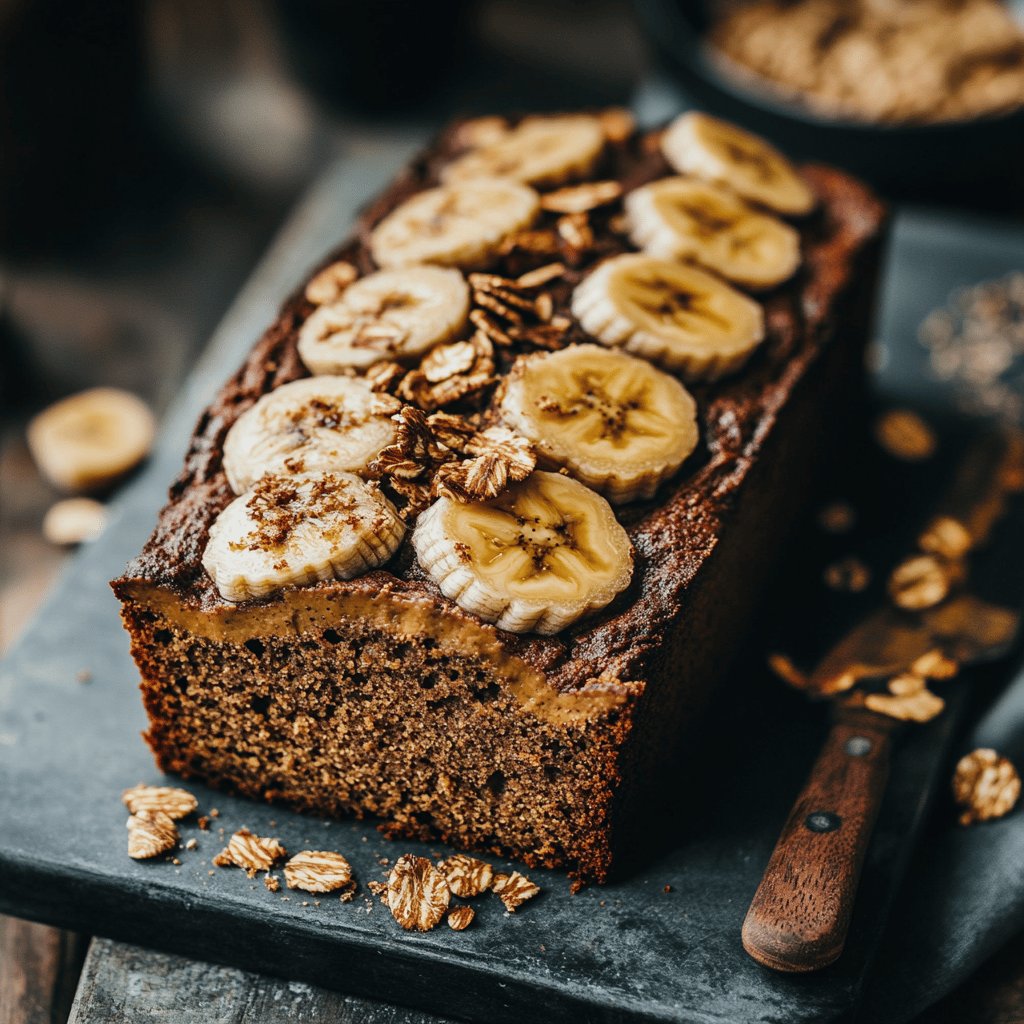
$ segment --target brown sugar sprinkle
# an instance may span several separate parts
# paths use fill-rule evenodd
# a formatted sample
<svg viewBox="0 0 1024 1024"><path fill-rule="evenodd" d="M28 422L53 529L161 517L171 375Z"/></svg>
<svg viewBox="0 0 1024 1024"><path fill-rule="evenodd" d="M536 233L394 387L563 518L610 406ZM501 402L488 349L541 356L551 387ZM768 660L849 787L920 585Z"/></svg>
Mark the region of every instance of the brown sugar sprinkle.
<svg viewBox="0 0 1024 1024"><path fill-rule="evenodd" d="M141 810L130 816L127 822L128 836L128 855L134 859L148 859L170 851L177 846L179 839L178 829L174 821L164 812L157 810Z"/></svg>
<svg viewBox="0 0 1024 1024"><path fill-rule="evenodd" d="M305 289L305 299L315 305L323 305L336 301L342 294L346 288L356 280L359 275L355 266L347 261L338 261L329 265L319 272L310 280Z"/></svg>
<svg viewBox="0 0 1024 1024"><path fill-rule="evenodd" d="M976 822L997 819L1009 813L1017 803L1021 790L1021 779L1013 763L990 748L979 748L961 758L956 767L952 785L954 799L963 810L959 818L960 824L966 826Z"/></svg>
<svg viewBox="0 0 1024 1024"><path fill-rule="evenodd" d="M213 858L213 864L218 867L237 866L245 870L249 878L254 877L257 871L270 869L275 862L285 857L288 853L276 838L259 837L247 829L241 829L232 835L225 849Z"/></svg>
<svg viewBox="0 0 1024 1024"><path fill-rule="evenodd" d="M963 579L964 569L962 563L946 561L930 554L911 556L895 568L889 579L889 594L894 603L905 610L918 611L933 607L945 600L955 585Z"/></svg>
<svg viewBox="0 0 1024 1024"><path fill-rule="evenodd" d="M929 524L919 538L918 544L922 551L936 555L947 560L955 560L963 558L971 549L974 543L971 534L961 522L949 516L938 516Z"/></svg>
<svg viewBox="0 0 1024 1024"><path fill-rule="evenodd" d="M456 854L439 863L439 867L446 878L452 893L462 898L471 898L479 895L490 887L493 877L493 867L488 863L464 854Z"/></svg>
<svg viewBox="0 0 1024 1024"><path fill-rule="evenodd" d="M407 854L397 859L389 875L387 890L387 902L393 916L402 928L408 930L429 931L441 921L449 907L450 889L444 877L430 861L423 857Z"/></svg>
<svg viewBox="0 0 1024 1024"><path fill-rule="evenodd" d="M622 187L619 182L611 180L590 182L559 189L541 196L540 203L543 210L564 214L580 214L614 202L622 196Z"/></svg>
<svg viewBox="0 0 1024 1024"><path fill-rule="evenodd" d="M534 897L540 893L540 887L518 872L514 871L509 874L496 874L493 879L491 887L493 892L498 895L508 912L513 912L526 901Z"/></svg>
<svg viewBox="0 0 1024 1024"><path fill-rule="evenodd" d="M173 820L184 818L198 807L198 800L186 790L172 787L157 787L140 784L122 792L122 801L132 814L137 814L143 811L161 811Z"/></svg>
<svg viewBox="0 0 1024 1024"><path fill-rule="evenodd" d="M856 513L853 507L846 502L838 501L825 506L818 514L817 521L820 528L829 533L838 534L845 533L852 529L856 522Z"/></svg>
<svg viewBox="0 0 1024 1024"><path fill-rule="evenodd" d="M931 428L919 414L908 409L893 409L881 415L876 421L874 427L875 438L882 448L892 457L905 461L914 462L926 460L934 455L937 448L937 439Z"/></svg>
<svg viewBox="0 0 1024 1024"><path fill-rule="evenodd" d="M275 893L279 892L280 888L280 882L276 875L268 873L264 876L263 882L268 891Z"/></svg>
<svg viewBox="0 0 1024 1024"><path fill-rule="evenodd" d="M824 572L824 580L827 586L836 591L851 593L862 593L871 583L871 572L868 566L858 558L851 556L830 564L826 568Z"/></svg>
<svg viewBox="0 0 1024 1024"><path fill-rule="evenodd" d="M342 888L350 883L352 875L351 867L346 858L339 854L325 851L302 851L291 858L284 866L284 875L288 887L312 893L328 893Z"/></svg>
<svg viewBox="0 0 1024 1024"><path fill-rule="evenodd" d="M461 905L453 908L448 914L447 921L450 928L455 931L461 931L466 929L473 920L475 916L475 911L473 907L466 905Z"/></svg>

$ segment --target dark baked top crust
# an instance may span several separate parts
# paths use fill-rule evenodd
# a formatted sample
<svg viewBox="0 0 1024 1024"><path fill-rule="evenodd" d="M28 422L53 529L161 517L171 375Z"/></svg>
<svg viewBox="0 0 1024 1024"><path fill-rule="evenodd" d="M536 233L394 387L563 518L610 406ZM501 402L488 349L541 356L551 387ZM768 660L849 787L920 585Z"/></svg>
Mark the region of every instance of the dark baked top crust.
<svg viewBox="0 0 1024 1024"><path fill-rule="evenodd" d="M758 456L783 404L837 328L837 299L858 276L872 272L885 215L882 206L865 187L837 170L807 165L800 169L820 200L818 209L800 223L803 263L795 278L761 298L765 308L766 338L742 371L724 380L690 387L699 405L700 445L680 471L653 499L617 509L636 549L636 569L631 586L603 611L554 637L503 635L508 647L547 673L554 686L569 688L603 673L623 680L638 677L648 653L658 648L685 603L685 593L721 537L736 493ZM282 383L309 375L295 352L299 327L314 309L299 288L290 298L237 374L222 389L196 425L181 475L174 483L153 535L114 588L139 580L164 586L198 609L224 604L201 564L209 527L234 496L223 473L221 454L227 429L257 398ZM364 274L376 269L366 244L369 230L409 195L437 183L439 168L458 151L458 125L452 127L362 214L355 236L323 262L348 259ZM650 132L609 146L597 176L620 180L626 190L671 172ZM411 594L429 594L457 616L469 615L444 598L417 565L408 539L386 568L332 587L379 590L384 587ZM571 290L600 259L633 248L606 223L614 210L593 216L597 247L580 266L571 267L552 289L558 312L568 316ZM515 255L500 259L493 269L502 274L517 274L528 268ZM568 341L591 340L574 321Z"/></svg>

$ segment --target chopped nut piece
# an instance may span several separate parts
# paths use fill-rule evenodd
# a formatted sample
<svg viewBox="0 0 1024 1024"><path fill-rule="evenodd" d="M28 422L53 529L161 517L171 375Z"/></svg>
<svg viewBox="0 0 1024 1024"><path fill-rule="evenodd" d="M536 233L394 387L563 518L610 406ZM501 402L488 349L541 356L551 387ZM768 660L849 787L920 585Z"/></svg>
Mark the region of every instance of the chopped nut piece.
<svg viewBox="0 0 1024 1024"><path fill-rule="evenodd" d="M210 818L207 816L200 816L197 820L197 824L200 829L204 831L209 830L210 824Z"/></svg>
<svg viewBox="0 0 1024 1024"><path fill-rule="evenodd" d="M531 444L525 439L502 427L492 427L475 436L466 444L466 452L477 457L458 462L449 463L440 467L434 478L433 493L438 497L446 497L464 503L492 498L502 493L511 483L526 479L536 466L536 456Z"/></svg>
<svg viewBox="0 0 1024 1024"><path fill-rule="evenodd" d="M565 271L564 264L555 262L535 269L522 274L516 279L516 283L519 287L527 290L540 287L563 275Z"/></svg>
<svg viewBox="0 0 1024 1024"><path fill-rule="evenodd" d="M350 883L352 874L349 862L340 854L323 851L302 851L291 858L284 866L284 874L288 888L299 889L312 893L325 893L335 891Z"/></svg>
<svg viewBox="0 0 1024 1024"><path fill-rule="evenodd" d="M875 436L879 444L893 457L906 461L921 461L929 458L934 454L937 447L937 441L934 433L927 423L915 412L905 409L893 409L884 414L875 422Z"/></svg>
<svg viewBox="0 0 1024 1024"><path fill-rule="evenodd" d="M482 116L465 121L456 128L454 138L455 145L460 148L478 148L490 145L496 142L510 130L506 119L498 116Z"/></svg>
<svg viewBox="0 0 1024 1024"><path fill-rule="evenodd" d="M267 873L264 877L264 884L268 891L275 893L280 890L280 882L277 876Z"/></svg>
<svg viewBox="0 0 1024 1024"><path fill-rule="evenodd" d="M821 509L818 516L818 525L827 532L838 534L848 532L854 525L856 521L856 513L852 506L845 502L834 502Z"/></svg>
<svg viewBox="0 0 1024 1024"><path fill-rule="evenodd" d="M945 600L954 585L962 579L964 570L961 564L942 560L933 555L918 555L903 561L891 574L889 582L889 592L893 601L898 607L908 610L921 610L933 607Z"/></svg>
<svg viewBox="0 0 1024 1024"><path fill-rule="evenodd" d="M824 573L825 583L832 589L843 592L852 593L859 593L863 591L869 586L871 579L870 569L860 559L850 556L827 566Z"/></svg>
<svg viewBox="0 0 1024 1024"><path fill-rule="evenodd" d="M257 871L270 869L274 863L287 855L286 850L277 839L260 837L245 829L241 829L232 835L226 848L213 858L213 865L222 867L234 865L244 869L250 878L254 877Z"/></svg>
<svg viewBox="0 0 1024 1024"><path fill-rule="evenodd" d="M148 786L141 784L126 790L122 793L122 801L133 815L145 811L161 811L174 821L185 817L196 809L198 801L192 794L182 788Z"/></svg>
<svg viewBox="0 0 1024 1024"><path fill-rule="evenodd" d="M539 255L557 255L560 250L558 236L554 231L546 230L525 230L510 234L503 240L498 250L499 255L509 255L517 251Z"/></svg>
<svg viewBox="0 0 1024 1024"><path fill-rule="evenodd" d="M931 522L919 539L919 545L922 550L948 560L957 560L963 558L970 550L973 545L973 538L965 526L957 520L948 516L940 516Z"/></svg>
<svg viewBox="0 0 1024 1024"><path fill-rule="evenodd" d="M770 668L780 679L796 689L802 690L807 688L809 681L807 674L800 670L788 656L782 653L776 652L769 654L767 661Z"/></svg>
<svg viewBox="0 0 1024 1024"><path fill-rule="evenodd" d="M561 216L556 225L556 230L563 241L567 260L572 264L577 264L594 245L594 233L585 214L574 213Z"/></svg>
<svg viewBox="0 0 1024 1024"><path fill-rule="evenodd" d="M427 424L437 442L456 452L464 452L468 443L477 433L477 428L471 420L464 417L442 412L437 412L430 415L427 419Z"/></svg>
<svg viewBox="0 0 1024 1024"><path fill-rule="evenodd" d="M959 667L958 663L944 654L941 650L936 648L925 653L915 660L910 667L910 671L915 675L929 679L944 680L952 678L957 674Z"/></svg>
<svg viewBox="0 0 1024 1024"><path fill-rule="evenodd" d="M434 348L423 360L420 368L426 380L431 383L438 383L458 374L465 374L474 366L477 356L474 346L469 341L460 341L443 345Z"/></svg>
<svg viewBox="0 0 1024 1024"><path fill-rule="evenodd" d="M896 684L897 689L904 692L887 694L869 693L864 696L864 706L873 711L904 721L926 722L937 716L945 708L945 701L924 687L924 681L910 675L902 675L893 680Z"/></svg>
<svg viewBox="0 0 1024 1024"><path fill-rule="evenodd" d="M315 275L308 283L305 290L305 298L311 303L318 306L334 302L341 296L345 289L357 279L358 271L354 265L346 261L338 261L326 267Z"/></svg>
<svg viewBox="0 0 1024 1024"><path fill-rule="evenodd" d="M616 180L589 182L574 186L565 187L541 196L540 203L543 210L565 214L585 213L593 209L612 203L622 196L622 186Z"/></svg>
<svg viewBox="0 0 1024 1024"><path fill-rule="evenodd" d="M490 887L493 876L492 866L486 862L463 854L456 854L441 862L440 869L444 874L451 890L455 895L464 898L471 898L479 895Z"/></svg>
<svg viewBox="0 0 1024 1024"><path fill-rule="evenodd" d="M406 368L397 363L389 361L381 361L371 365L366 371L365 377L374 392L392 393L397 387L407 372Z"/></svg>
<svg viewBox="0 0 1024 1024"><path fill-rule="evenodd" d="M455 931L462 931L471 923L475 916L475 911L473 907L466 905L462 905L453 908L448 914L447 922L451 929Z"/></svg>
<svg viewBox="0 0 1024 1024"><path fill-rule="evenodd" d="M599 120L606 137L611 143L620 143L626 141L632 134L635 129L635 120L633 116L626 108L614 107L605 109L597 114Z"/></svg>
<svg viewBox="0 0 1024 1024"><path fill-rule="evenodd" d="M540 887L518 872L514 871L510 874L496 874L493 879L491 889L499 896L507 911L514 912L524 902L534 897L540 893Z"/></svg>
<svg viewBox="0 0 1024 1024"><path fill-rule="evenodd" d="M449 886L443 875L425 858L407 854L398 858L389 875L387 896L389 909L397 922L406 930L428 931L439 923L448 909L450 898Z"/></svg>
<svg viewBox="0 0 1024 1024"><path fill-rule="evenodd" d="M191 851L195 851L198 847L198 841L194 838L190 838L185 844L185 849Z"/></svg>
<svg viewBox="0 0 1024 1024"><path fill-rule="evenodd" d="M975 822L1000 818L1013 809L1019 798L1021 790L1021 779L1013 763L992 749L979 748L963 757L956 766L953 782L953 798L964 810L959 819L961 825L965 826Z"/></svg>
<svg viewBox="0 0 1024 1024"><path fill-rule="evenodd" d="M388 887L386 883L376 880L372 880L366 884L369 891L378 897L383 904L387 905L388 901Z"/></svg>
<svg viewBox="0 0 1024 1024"><path fill-rule="evenodd" d="M395 476L388 479L387 483L389 488L402 500L403 504L399 510L399 514L406 522L417 516L428 507L432 502L431 488L428 484Z"/></svg>
<svg viewBox="0 0 1024 1024"><path fill-rule="evenodd" d="M178 829L173 820L165 813L159 810L141 810L130 816L127 822L128 836L128 855L134 859L148 859L169 851L177 846L179 839Z"/></svg>

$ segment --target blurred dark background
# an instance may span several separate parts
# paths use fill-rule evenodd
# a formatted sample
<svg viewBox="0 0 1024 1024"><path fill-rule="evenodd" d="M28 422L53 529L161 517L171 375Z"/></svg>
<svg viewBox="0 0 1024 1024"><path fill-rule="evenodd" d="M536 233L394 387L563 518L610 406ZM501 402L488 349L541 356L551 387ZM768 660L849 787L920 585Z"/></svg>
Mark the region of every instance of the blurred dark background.
<svg viewBox="0 0 1024 1024"><path fill-rule="evenodd" d="M629 4L612 0L447 0L432 3L277 0L0 0L0 385L4 415L0 475L0 647L9 642L46 586L62 554L39 535L41 515L57 495L37 476L21 439L26 418L55 399L94 384L113 384L138 393L162 412L196 355L288 211L319 171L346 151L397 135L428 134L457 113L628 103L645 69L645 50Z"/></svg>

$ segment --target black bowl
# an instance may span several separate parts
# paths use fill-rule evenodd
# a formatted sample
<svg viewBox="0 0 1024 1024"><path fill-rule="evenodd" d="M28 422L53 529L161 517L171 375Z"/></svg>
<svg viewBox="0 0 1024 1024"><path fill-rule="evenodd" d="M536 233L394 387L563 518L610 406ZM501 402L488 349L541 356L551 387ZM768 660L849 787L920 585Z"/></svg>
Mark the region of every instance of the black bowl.
<svg viewBox="0 0 1024 1024"><path fill-rule="evenodd" d="M1004 208L1010 202L1019 210L1024 179L1024 110L972 120L918 125L877 124L828 117L782 99L728 74L713 60L705 35L710 21L707 3L681 0L635 0L640 20L665 69L696 105L768 137L791 156L836 164L869 181L884 194L894 198L951 201L964 206Z"/></svg>

